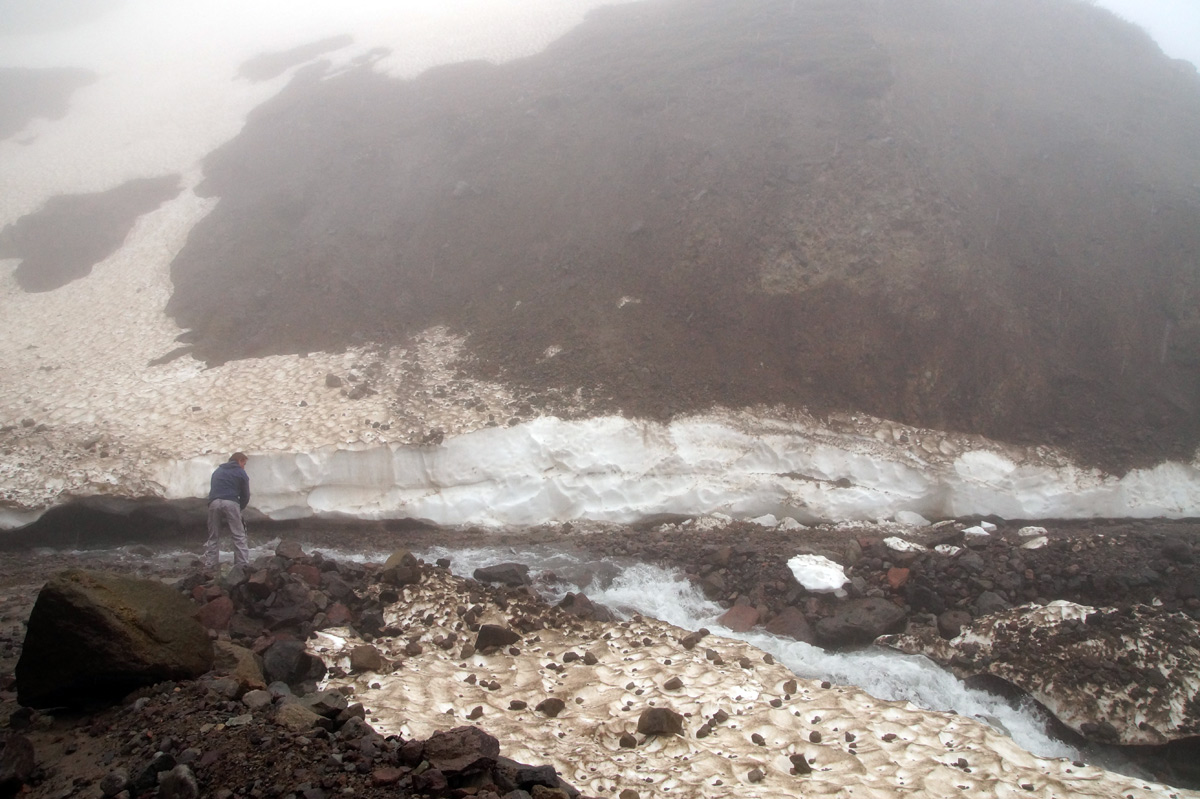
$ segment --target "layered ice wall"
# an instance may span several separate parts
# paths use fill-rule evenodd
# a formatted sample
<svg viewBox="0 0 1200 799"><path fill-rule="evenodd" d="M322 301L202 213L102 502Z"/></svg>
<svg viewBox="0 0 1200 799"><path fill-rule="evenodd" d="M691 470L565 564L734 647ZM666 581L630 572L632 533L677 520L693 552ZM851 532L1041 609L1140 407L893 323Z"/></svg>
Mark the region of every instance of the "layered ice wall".
<svg viewBox="0 0 1200 799"><path fill-rule="evenodd" d="M1167 464L1115 478L1035 456L997 449L975 449L954 454L962 443L941 436L933 453L922 450L920 430L903 434L910 446L886 444L871 436L833 431L802 420L785 421L732 414L688 418L665 424L611 417L568 422L547 416L511 427L483 429L452 438L437 446L366 445L344 448L327 447L304 453L251 453L254 506L275 519L333 515L372 519L411 517L443 524L528 525L567 520L630 522L653 515L722 513L747 519L769 514L802 522L891 518L903 510L934 518L990 514L1010 519L1189 516L1200 506L1200 474L1194 465ZM204 457L163 464L153 476L167 498L194 496L220 458ZM892 431L894 427L861 417L864 428Z"/></svg>

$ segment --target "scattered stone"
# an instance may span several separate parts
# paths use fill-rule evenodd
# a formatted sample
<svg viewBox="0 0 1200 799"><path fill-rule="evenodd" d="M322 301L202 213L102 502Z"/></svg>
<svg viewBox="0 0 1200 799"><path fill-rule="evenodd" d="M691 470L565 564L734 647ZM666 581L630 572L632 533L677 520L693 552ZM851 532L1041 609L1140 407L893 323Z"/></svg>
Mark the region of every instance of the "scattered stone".
<svg viewBox="0 0 1200 799"><path fill-rule="evenodd" d="M561 698L555 697L551 697L540 701L534 709L551 718L557 717L565 708L566 704Z"/></svg>
<svg viewBox="0 0 1200 799"><path fill-rule="evenodd" d="M350 654L350 667L352 672L380 672L384 670L386 662L383 656L375 646L368 644L362 644L352 648Z"/></svg>
<svg viewBox="0 0 1200 799"><path fill-rule="evenodd" d="M519 587L531 584L529 576L529 567L523 564L515 563L503 563L476 569L473 573L474 579L487 583L497 583L513 587Z"/></svg>
<svg viewBox="0 0 1200 799"><path fill-rule="evenodd" d="M521 641L521 635L509 629L492 624L485 624L481 626L474 645L475 651L482 651L490 647L504 647Z"/></svg>
<svg viewBox="0 0 1200 799"><path fill-rule="evenodd" d="M637 726L637 732L644 735L683 735L683 715L667 708L656 707L644 710L640 715Z"/></svg>

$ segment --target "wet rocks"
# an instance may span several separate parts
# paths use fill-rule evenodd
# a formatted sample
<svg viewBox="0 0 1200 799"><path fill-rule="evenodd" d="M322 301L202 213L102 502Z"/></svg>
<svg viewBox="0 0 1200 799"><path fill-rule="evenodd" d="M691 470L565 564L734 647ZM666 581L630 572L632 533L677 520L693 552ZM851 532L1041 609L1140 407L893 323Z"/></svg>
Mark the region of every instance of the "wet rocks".
<svg viewBox="0 0 1200 799"><path fill-rule="evenodd" d="M494 583L515 587L528 585L532 582L529 576L529 567L519 563L503 563L476 569L473 574L473 578L481 582Z"/></svg>
<svg viewBox="0 0 1200 799"><path fill-rule="evenodd" d="M907 619L904 609L882 598L863 598L848 601L837 608L832 615L817 621L816 630L819 641L825 646L840 647L869 644L882 635L904 629Z"/></svg>

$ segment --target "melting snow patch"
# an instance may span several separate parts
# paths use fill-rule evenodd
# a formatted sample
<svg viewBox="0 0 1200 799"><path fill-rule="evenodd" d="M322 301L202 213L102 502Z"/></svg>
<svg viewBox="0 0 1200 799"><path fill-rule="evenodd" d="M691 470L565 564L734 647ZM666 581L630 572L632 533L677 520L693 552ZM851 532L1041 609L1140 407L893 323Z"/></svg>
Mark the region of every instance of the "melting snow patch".
<svg viewBox="0 0 1200 799"><path fill-rule="evenodd" d="M925 527L930 526L931 522L919 513L903 510L897 512L894 516L894 520L898 523L914 527Z"/></svg>
<svg viewBox="0 0 1200 799"><path fill-rule="evenodd" d="M896 537L889 537L884 539L884 544L890 549L897 552L922 552L926 551L926 547L918 543L912 542L902 538Z"/></svg>
<svg viewBox="0 0 1200 799"><path fill-rule="evenodd" d="M845 596L843 587L848 581L842 566L822 556L809 554L796 556L788 561L788 566L795 578L806 590L819 593L833 593L838 596Z"/></svg>

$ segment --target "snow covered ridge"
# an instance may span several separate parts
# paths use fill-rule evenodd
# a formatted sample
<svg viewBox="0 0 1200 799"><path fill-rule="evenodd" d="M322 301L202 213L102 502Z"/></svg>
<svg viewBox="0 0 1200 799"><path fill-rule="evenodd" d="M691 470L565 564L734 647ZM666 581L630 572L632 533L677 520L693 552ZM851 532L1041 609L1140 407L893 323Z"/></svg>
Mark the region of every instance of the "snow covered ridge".
<svg viewBox="0 0 1200 799"><path fill-rule="evenodd" d="M412 517L443 524L522 525L577 519L625 523L651 515L724 513L744 519L770 514L803 522L884 519L909 510L934 518L992 514L1006 518L1185 517L1200 507L1200 473L1194 465L1165 464L1118 479L1068 465L1019 464L996 451L974 450L952 457L932 455L792 422L732 415L682 419L666 425L611 416L571 422L546 416L508 428L486 428L448 439L436 446L323 447L307 453L253 453L250 465L256 507L275 519L338 515L369 519ZM202 457L161 463L151 476L167 500L197 495L218 458Z"/></svg>
<svg viewBox="0 0 1200 799"><path fill-rule="evenodd" d="M1195 464L1167 463L1118 478L1031 453L998 447L963 450L970 442L908 430L860 416L836 431L811 419L778 420L746 413L721 413L662 424L610 416L573 421L544 416L509 427L470 427L480 420L462 420L468 431L426 445L374 440L320 444L321 429L303 435L317 445L302 452L249 447L254 507L273 519L324 517L371 519L418 518L442 524L529 525L574 519L626 523L657 514L722 514L745 519L773 516L788 523L909 518L913 512L931 518L995 515L1005 518L1188 517L1200 507L1200 471ZM77 496L103 494L172 500L205 495L210 471L227 456L225 451L181 458L160 450L134 456L83 451L90 459L43 457L19 446L0 457L4 507L0 512L0 527L10 528L32 521L45 510ZM261 444L274 428L248 436Z"/></svg>

